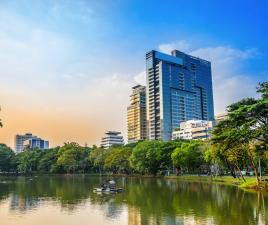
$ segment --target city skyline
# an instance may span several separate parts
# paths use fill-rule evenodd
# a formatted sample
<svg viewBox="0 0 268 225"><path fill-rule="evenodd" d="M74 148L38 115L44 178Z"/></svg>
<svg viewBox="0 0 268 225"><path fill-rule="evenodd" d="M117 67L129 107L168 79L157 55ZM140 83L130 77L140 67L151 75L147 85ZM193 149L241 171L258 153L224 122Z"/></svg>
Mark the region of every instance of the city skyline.
<svg viewBox="0 0 268 225"><path fill-rule="evenodd" d="M44 2L24 1L0 2L0 52L0 105L2 109L0 116L4 125L0 132L0 141L12 147L15 134L30 132L50 140L52 146L60 145L68 141L76 141L82 144L98 144L106 129L122 131L126 141L127 121L127 109L131 87L137 84L145 85L145 53L153 49L167 53L174 49L211 61L213 78L215 114L223 112L227 105L244 97L255 97L255 87L258 82L267 79L267 33L265 29L265 9L268 4L261 0L258 5L249 1L225 2L225 6L217 2L205 1L201 3L175 3L165 5L163 9L154 3L155 11L159 10L163 16L154 15L149 10L152 3L139 1L131 2L116 1L100 4L93 1L48 1ZM205 7L207 15L201 13ZM182 12L180 8L188 9ZM235 7L236 13L231 12ZM213 22L209 17L213 15Z"/></svg>

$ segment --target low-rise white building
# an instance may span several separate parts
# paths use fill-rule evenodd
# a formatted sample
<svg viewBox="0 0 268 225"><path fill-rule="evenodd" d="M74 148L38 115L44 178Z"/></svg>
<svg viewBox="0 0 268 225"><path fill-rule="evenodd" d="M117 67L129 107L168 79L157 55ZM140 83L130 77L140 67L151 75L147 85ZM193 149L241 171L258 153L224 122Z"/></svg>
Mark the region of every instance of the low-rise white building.
<svg viewBox="0 0 268 225"><path fill-rule="evenodd" d="M109 148L114 145L124 145L124 140L122 134L121 136L121 132L113 131L107 131L101 141L101 147L108 148Z"/></svg>
<svg viewBox="0 0 268 225"><path fill-rule="evenodd" d="M217 124L222 121L228 118L228 113L226 112L222 113L220 113L216 115L215 114L215 118L216 124Z"/></svg>
<svg viewBox="0 0 268 225"><path fill-rule="evenodd" d="M179 139L185 139L190 140L195 139L199 139L203 140L208 139L211 137L211 131L214 125L214 121L194 120L190 120L185 122L180 123L180 128L177 129L172 132L172 140Z"/></svg>

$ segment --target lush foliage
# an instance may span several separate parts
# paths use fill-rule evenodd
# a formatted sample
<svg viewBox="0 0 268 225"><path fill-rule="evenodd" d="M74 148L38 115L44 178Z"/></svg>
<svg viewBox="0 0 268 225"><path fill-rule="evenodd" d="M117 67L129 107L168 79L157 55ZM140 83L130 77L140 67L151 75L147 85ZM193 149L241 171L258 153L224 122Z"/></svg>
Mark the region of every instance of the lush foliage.
<svg viewBox="0 0 268 225"><path fill-rule="evenodd" d="M185 170L188 172L193 172L198 171L199 167L204 164L204 154L205 154L203 150L205 145L201 142L196 141L192 141L189 143L183 143L178 147L176 148L172 154L172 158L174 165L182 171Z"/></svg>
<svg viewBox="0 0 268 225"><path fill-rule="evenodd" d="M233 104L228 107L228 118L225 120L219 123L213 131L213 137L212 142L215 146L214 157L219 159L227 165L231 171L238 170L243 178L241 170L248 167L254 170L257 182L259 185L260 179L258 169L258 160L265 162L265 156L268 150L268 82L263 82L257 88L257 92L261 94L260 99L247 98Z"/></svg>
<svg viewBox="0 0 268 225"><path fill-rule="evenodd" d="M8 147L4 144L0 144L0 171L4 171L11 172L14 167L14 159L15 155L11 148Z"/></svg>
<svg viewBox="0 0 268 225"><path fill-rule="evenodd" d="M79 146L77 143L66 143L64 146L46 150L34 149L35 150L26 149L21 153L15 155L11 149L4 145L0 149L0 170L6 172L10 171L27 174L36 172L41 173L105 173L110 172L116 174L128 174L135 173L156 175L174 171L174 165L178 168L184 168L186 173L194 173L198 172L200 167L204 162L204 148L207 144L202 142L177 140L168 142L158 141L145 141L122 146L114 146L109 149L99 148L95 146L91 148ZM188 155L185 162L180 158L179 151L185 151ZM181 165L178 163L181 159Z"/></svg>

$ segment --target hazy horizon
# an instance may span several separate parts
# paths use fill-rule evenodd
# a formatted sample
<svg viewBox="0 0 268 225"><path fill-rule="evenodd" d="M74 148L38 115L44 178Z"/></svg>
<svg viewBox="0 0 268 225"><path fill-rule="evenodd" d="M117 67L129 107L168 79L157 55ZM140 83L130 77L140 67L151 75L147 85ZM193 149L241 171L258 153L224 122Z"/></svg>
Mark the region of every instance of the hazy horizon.
<svg viewBox="0 0 268 225"><path fill-rule="evenodd" d="M83 145L99 144L102 136L106 130L122 131L126 142L127 120L127 108L132 85L145 83L145 53L153 49L167 53L174 49L211 61L213 81L215 114L223 112L228 104L246 97L257 97L255 89L258 82L267 80L268 32L265 28L267 18L265 10L268 6L268 2L236 1L212 1L206 0L198 3L193 1L169 1L163 4L152 1L88 1L84 0L72 1L37 1L16 0L0 2L0 116L4 126L0 130L0 142L13 147L15 134L32 133L50 141L50 147L73 141Z"/></svg>

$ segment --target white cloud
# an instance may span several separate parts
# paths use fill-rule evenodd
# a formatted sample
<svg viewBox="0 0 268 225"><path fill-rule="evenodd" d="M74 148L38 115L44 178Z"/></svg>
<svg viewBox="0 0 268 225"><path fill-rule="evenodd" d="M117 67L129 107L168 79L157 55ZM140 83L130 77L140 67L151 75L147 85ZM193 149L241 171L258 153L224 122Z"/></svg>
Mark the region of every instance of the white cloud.
<svg viewBox="0 0 268 225"><path fill-rule="evenodd" d="M253 80L251 75L243 71L243 67L247 60L256 56L257 52L256 49L250 49L242 50L228 46L218 46L216 47L200 48L190 52L190 54L211 61L212 65L213 86L214 92L214 101L215 113L225 111L226 107L234 102L246 97L255 97L256 93L255 88L257 84L257 81Z"/></svg>
<svg viewBox="0 0 268 225"><path fill-rule="evenodd" d="M107 66L102 66L106 63L99 65L96 54L91 54L85 55L81 52L77 53L80 48L78 43L61 34L34 25L24 18L12 15L12 13L0 14L0 25L4 25L0 31L0 66L1 70L0 77L0 93L1 105L5 110L5 126L0 136L1 140L10 140L10 134L14 135L17 130L23 127L27 130L35 130L39 122L47 118L58 123L54 130L57 136L53 138L57 144L62 144L58 141L68 137L72 137L82 144L81 139L94 143L98 143L100 138L106 129L114 129L126 133L126 109L128 104L131 87L134 83L133 78L127 78L119 74L108 74L114 70ZM35 113L36 117L31 117L19 122L13 128L7 125L16 118L20 118L24 111L28 111L30 116ZM64 131L65 138L62 134L62 128L71 124L77 124ZM47 125L38 127L42 132L48 132L48 123ZM9 25L8 27L3 21Z"/></svg>
<svg viewBox="0 0 268 225"><path fill-rule="evenodd" d="M183 41L174 42L169 44L164 44L159 46L159 50L170 53L171 50L176 49L183 51L191 55L205 59L211 61L212 65L212 69L214 96L214 103L215 113L225 111L226 107L232 103L246 97L255 97L256 93L255 88L258 82L252 79L253 76L243 71L243 67L247 60L256 56L258 53L256 49L249 49L243 50L235 48L228 46L222 46L199 48L195 49L191 48L191 45L183 40Z"/></svg>
<svg viewBox="0 0 268 225"><path fill-rule="evenodd" d="M175 49L185 52L188 52L190 49L190 45L187 41L183 40L179 40L181 41L171 42L173 43L160 44L158 48L159 48L160 51L165 53L170 54L171 51Z"/></svg>
<svg viewBox="0 0 268 225"><path fill-rule="evenodd" d="M146 71L143 71L134 76L134 81L137 83L145 86L146 84Z"/></svg>

